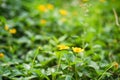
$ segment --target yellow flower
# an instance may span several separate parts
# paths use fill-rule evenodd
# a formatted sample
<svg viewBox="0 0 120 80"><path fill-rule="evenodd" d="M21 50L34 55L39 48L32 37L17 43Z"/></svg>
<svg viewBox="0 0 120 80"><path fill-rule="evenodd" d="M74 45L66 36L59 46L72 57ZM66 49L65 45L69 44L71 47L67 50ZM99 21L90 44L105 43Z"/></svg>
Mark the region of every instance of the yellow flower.
<svg viewBox="0 0 120 80"><path fill-rule="evenodd" d="M117 62L113 62L115 68L118 69L119 65Z"/></svg>
<svg viewBox="0 0 120 80"><path fill-rule="evenodd" d="M59 50L69 49L69 47L65 45L58 45Z"/></svg>
<svg viewBox="0 0 120 80"><path fill-rule="evenodd" d="M104 3L106 0L99 0L99 1Z"/></svg>
<svg viewBox="0 0 120 80"><path fill-rule="evenodd" d="M4 54L2 53L0 53L0 58L3 58L4 56Z"/></svg>
<svg viewBox="0 0 120 80"><path fill-rule="evenodd" d="M47 7L49 10L53 10L54 8L55 7L51 4L47 4Z"/></svg>
<svg viewBox="0 0 120 80"><path fill-rule="evenodd" d="M60 14L64 16L66 16L68 13L66 10L62 9L58 11L60 12Z"/></svg>
<svg viewBox="0 0 120 80"><path fill-rule="evenodd" d="M84 51L84 49L76 47L72 47L73 52L79 53Z"/></svg>
<svg viewBox="0 0 120 80"><path fill-rule="evenodd" d="M9 33L14 34L17 32L15 28L12 29L11 30L10 28Z"/></svg>
<svg viewBox="0 0 120 80"><path fill-rule="evenodd" d="M8 25L5 25L4 29L7 30L9 29Z"/></svg>
<svg viewBox="0 0 120 80"><path fill-rule="evenodd" d="M48 22L47 21L43 19L39 21L41 22L40 23L44 25Z"/></svg>
<svg viewBox="0 0 120 80"><path fill-rule="evenodd" d="M46 9L45 5L39 5L38 7L38 11L39 10L42 12L46 12L47 11L47 7Z"/></svg>

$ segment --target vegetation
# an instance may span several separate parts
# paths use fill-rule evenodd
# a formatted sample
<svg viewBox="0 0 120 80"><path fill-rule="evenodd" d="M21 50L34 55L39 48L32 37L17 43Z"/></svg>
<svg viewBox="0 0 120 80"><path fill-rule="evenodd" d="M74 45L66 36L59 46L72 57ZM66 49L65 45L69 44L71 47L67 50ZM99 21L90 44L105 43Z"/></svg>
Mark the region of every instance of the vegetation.
<svg viewBox="0 0 120 80"><path fill-rule="evenodd" d="M120 66L119 68L120 61L120 26L119 22L120 18L119 19L120 13L119 8L120 0L63 0L65 1L59 0L0 0L0 80L120 80Z"/></svg>

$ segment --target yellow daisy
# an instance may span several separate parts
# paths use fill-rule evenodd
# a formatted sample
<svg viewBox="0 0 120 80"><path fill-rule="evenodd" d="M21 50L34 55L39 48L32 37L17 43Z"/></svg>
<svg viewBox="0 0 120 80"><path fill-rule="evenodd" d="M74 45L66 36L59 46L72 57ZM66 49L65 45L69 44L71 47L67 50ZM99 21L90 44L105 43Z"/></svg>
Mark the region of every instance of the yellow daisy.
<svg viewBox="0 0 120 80"><path fill-rule="evenodd" d="M69 47L65 45L58 45L59 50L62 50L69 49Z"/></svg>
<svg viewBox="0 0 120 80"><path fill-rule="evenodd" d="M9 33L14 34L16 34L17 30L14 28L12 29L11 30L10 28Z"/></svg>
<svg viewBox="0 0 120 80"><path fill-rule="evenodd" d="M84 49L76 47L72 47L73 52L79 53L84 51Z"/></svg>

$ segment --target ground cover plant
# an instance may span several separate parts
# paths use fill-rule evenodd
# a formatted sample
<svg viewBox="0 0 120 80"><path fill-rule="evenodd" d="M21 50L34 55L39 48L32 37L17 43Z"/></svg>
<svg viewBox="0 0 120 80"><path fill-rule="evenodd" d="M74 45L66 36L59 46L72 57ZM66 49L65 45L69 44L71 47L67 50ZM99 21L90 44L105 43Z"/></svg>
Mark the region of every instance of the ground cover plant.
<svg viewBox="0 0 120 80"><path fill-rule="evenodd" d="M120 5L120 0L63 0L65 1L59 0L0 0L0 80L119 80L120 78L120 66L119 68L120 60L120 17L120 13L119 9Z"/></svg>

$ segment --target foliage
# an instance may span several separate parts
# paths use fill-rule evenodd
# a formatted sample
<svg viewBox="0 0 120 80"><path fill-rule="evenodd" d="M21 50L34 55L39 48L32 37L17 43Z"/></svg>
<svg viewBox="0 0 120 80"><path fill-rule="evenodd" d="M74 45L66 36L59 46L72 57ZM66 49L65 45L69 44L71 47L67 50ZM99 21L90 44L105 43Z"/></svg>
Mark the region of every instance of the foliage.
<svg viewBox="0 0 120 80"><path fill-rule="evenodd" d="M0 0L0 80L19 80L17 79L24 80L91 80L120 80L120 69L119 65L120 61L120 29L119 18L120 14L119 9L119 5L120 1L118 0L66 0L64 1L58 0L5 0Z"/></svg>

